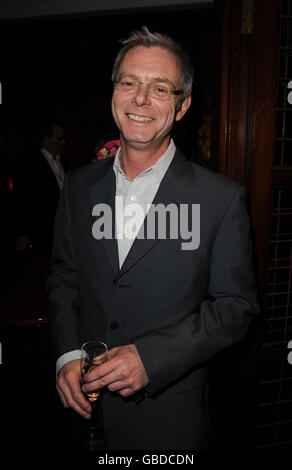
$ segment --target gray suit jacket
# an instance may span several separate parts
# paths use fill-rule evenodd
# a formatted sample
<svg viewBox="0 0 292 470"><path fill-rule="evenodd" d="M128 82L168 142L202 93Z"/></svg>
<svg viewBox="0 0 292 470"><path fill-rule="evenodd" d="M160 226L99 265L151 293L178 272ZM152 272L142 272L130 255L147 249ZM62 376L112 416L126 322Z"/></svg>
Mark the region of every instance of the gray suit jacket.
<svg viewBox="0 0 292 470"><path fill-rule="evenodd" d="M50 322L56 357L80 347L83 341L101 338L111 347L135 343L150 380L146 398L138 404L133 400L125 400L116 394L106 393L103 401L105 423L113 443L112 448L191 448L203 446L198 436L202 436L207 417L206 396L201 392L208 379L208 360L221 350L235 343L246 333L250 320L258 311L257 296L253 268L249 218L246 209L245 189L229 178L211 172L187 161L178 150L161 184L152 204L200 204L200 244L196 250L181 250L182 239L136 239L120 271L116 239L96 240L92 234L93 217L92 209L95 204L107 202L114 210L115 176L112 166L113 159L104 160L68 174L62 193L56 219L52 269L47 282L51 306ZM171 409L176 431L170 431L171 425L166 419ZM194 402L200 405L194 409Z"/></svg>

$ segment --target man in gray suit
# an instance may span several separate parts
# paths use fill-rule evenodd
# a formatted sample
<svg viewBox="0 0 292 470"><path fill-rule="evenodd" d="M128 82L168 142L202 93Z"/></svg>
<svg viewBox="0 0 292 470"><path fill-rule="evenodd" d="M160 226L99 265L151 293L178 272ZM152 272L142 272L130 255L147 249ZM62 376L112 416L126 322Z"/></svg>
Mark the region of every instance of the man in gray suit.
<svg viewBox="0 0 292 470"><path fill-rule="evenodd" d="M189 58L181 46L166 35L151 33L144 27L125 40L115 62L113 74L112 114L120 132L121 146L115 158L103 160L70 173L66 178L56 218L53 256L54 264L47 282L51 306L51 326L58 370L57 389L64 406L72 408L87 419L92 409L81 391L89 392L104 387L105 392L102 402L105 428L109 436L109 449L194 449L207 447L209 427L208 398L208 361L217 353L242 338L258 308L253 270L249 220L246 208L244 188L228 178L211 172L187 161L176 147L170 136L174 122L181 120L191 104L192 68ZM101 339L109 345L109 360L86 375L86 385L80 386L80 344L91 339ZM160 207L173 210L169 221ZM105 218L106 209L111 209L112 216ZM136 210L136 216L134 224L131 217Z"/></svg>

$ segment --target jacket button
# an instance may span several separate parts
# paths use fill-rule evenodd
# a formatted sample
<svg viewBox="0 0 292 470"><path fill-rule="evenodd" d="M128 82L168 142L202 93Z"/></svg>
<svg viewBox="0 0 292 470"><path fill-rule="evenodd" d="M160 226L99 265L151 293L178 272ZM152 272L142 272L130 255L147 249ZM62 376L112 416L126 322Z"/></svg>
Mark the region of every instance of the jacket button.
<svg viewBox="0 0 292 470"><path fill-rule="evenodd" d="M120 324L117 322L110 322L109 326L111 330L115 330L123 327L125 325Z"/></svg>

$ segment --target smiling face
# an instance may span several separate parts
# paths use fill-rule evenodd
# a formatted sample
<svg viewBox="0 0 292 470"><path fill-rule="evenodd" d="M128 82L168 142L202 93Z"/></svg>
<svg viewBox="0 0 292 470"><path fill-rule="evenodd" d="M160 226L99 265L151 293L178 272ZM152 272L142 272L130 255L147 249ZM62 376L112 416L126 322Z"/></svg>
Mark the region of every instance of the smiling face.
<svg viewBox="0 0 292 470"><path fill-rule="evenodd" d="M170 132L175 120L180 120L187 110L190 104L190 97L186 97L180 110L176 113L176 102L178 98L172 95L166 100L162 100L152 94L146 84L158 81L160 82L172 83L175 89L180 89L180 68L176 57L170 52L159 47L147 48L143 46L138 46L129 50L121 63L118 73L118 77L123 76L135 77L141 83L136 92L127 93L115 88L112 100L112 111L114 120L120 131L122 143L127 146L140 150L152 150L156 153L159 149L163 149L168 145Z"/></svg>

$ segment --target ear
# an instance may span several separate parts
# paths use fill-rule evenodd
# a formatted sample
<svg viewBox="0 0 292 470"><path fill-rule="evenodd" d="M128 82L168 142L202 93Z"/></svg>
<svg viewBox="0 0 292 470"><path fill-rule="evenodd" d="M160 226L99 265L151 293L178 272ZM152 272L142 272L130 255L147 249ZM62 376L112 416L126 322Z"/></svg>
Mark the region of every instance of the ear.
<svg viewBox="0 0 292 470"><path fill-rule="evenodd" d="M191 104L191 97L189 94L184 100L179 111L177 111L175 119L177 121L181 120L182 118L189 108Z"/></svg>

